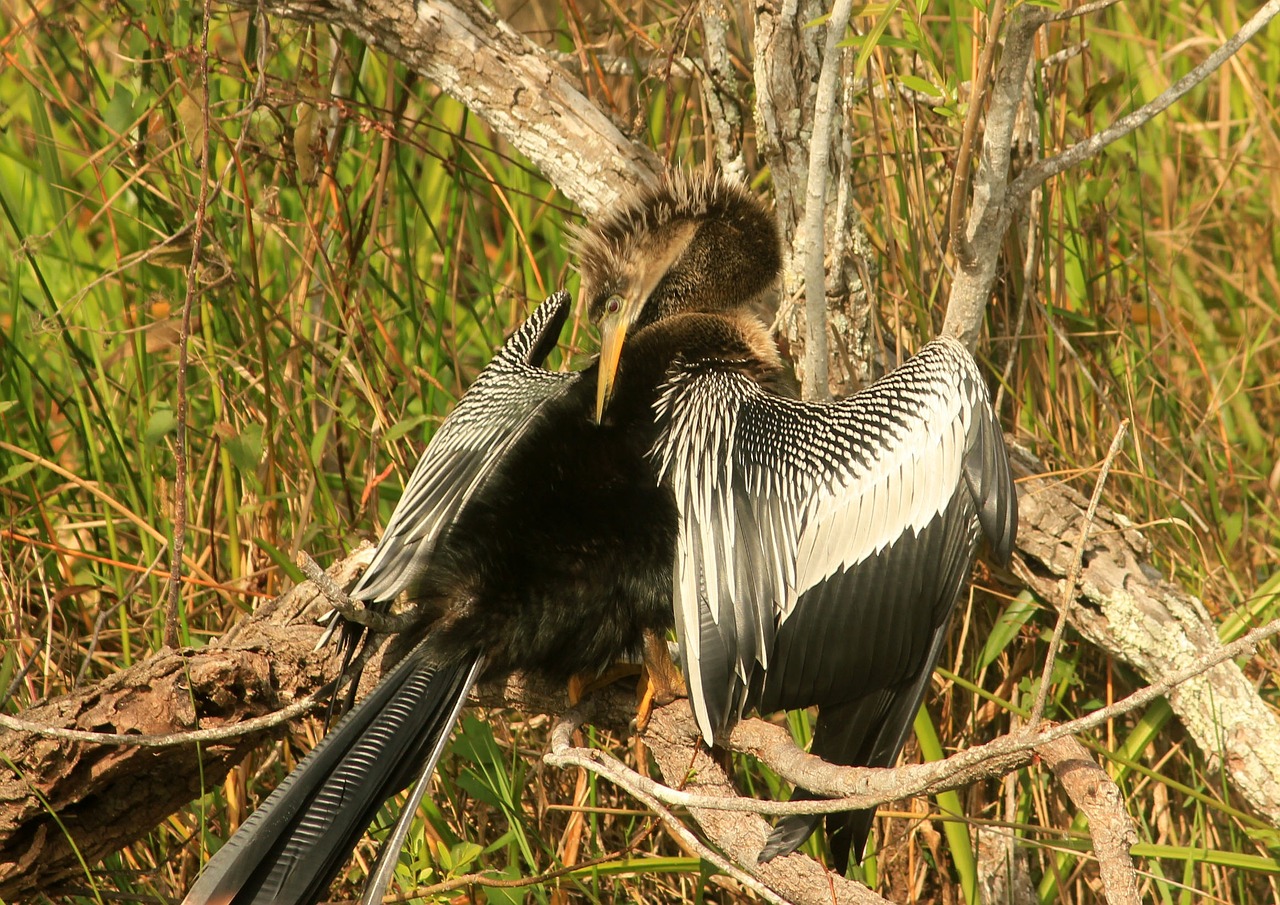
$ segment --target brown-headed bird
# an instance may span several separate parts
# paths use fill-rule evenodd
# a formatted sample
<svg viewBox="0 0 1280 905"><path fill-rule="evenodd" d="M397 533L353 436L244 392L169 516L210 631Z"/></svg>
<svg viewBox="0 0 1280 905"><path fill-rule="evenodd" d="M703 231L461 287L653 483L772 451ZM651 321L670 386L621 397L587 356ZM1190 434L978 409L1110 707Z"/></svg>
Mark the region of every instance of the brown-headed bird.
<svg viewBox="0 0 1280 905"><path fill-rule="evenodd" d="M775 220L751 194L720 179L676 179L639 197L586 233L580 249L583 294L602 333L598 409L608 415L622 392L656 398L657 439L650 457L659 481L674 496L678 527L673 559L673 609L688 693L702 734L711 745L745 713L819 707L811 752L839 765L892 766L906 739L942 646L951 614L972 565L980 533L985 533L998 560L1008 559L1016 533L1016 499L999 425L980 372L968 349L952 338L937 339L888 376L843 401L810 404L786 397L776 345L755 309L764 266L778 261ZM833 814L827 821L833 859L842 873L851 853L860 860L874 812ZM794 850L820 822L819 817L790 817L780 821L760 855L762 861Z"/></svg>
<svg viewBox="0 0 1280 905"><path fill-rule="evenodd" d="M940 339L884 380L843 402L820 405L793 401L776 347L757 313L775 286L782 259L775 219L749 190L720 178L675 176L644 190L582 232L578 242L584 299L601 332L601 358L580 373L554 373L541 367L569 314L568 296L555 294L506 342L432 438L352 596L382 607L403 593L441 614L415 647L295 770L210 861L185 903L312 902L319 900L386 798L416 784L364 895L377 902L388 883L412 815L471 686L522 669L559 679L597 674L619 658L635 657L674 622L694 710L708 744L746 712L820 706L814 752L836 763L889 765L901 747L937 656L951 610L970 567L981 525L999 556L1007 555L1015 528L1014 498L999 430L976 365L960 344ZM832 817L835 849L862 851L870 814ZM791 851L816 826L817 817L782 820L764 855Z"/></svg>

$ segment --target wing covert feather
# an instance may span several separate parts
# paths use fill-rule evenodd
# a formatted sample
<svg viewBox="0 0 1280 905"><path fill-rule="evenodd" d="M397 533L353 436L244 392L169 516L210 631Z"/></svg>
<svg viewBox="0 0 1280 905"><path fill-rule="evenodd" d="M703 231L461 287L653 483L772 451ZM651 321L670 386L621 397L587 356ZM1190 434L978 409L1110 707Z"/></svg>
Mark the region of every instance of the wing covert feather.
<svg viewBox="0 0 1280 905"><path fill-rule="evenodd" d="M906 536L919 537L932 522L978 519L998 554L1009 550L1016 527L1016 504L998 424L977 364L960 343L946 337L927 344L915 358L858 394L830 404L803 403L770 394L744 375L722 367L689 364L673 370L655 407L661 434L652 454L661 476L674 491L679 519L673 605L698 726L709 744L741 714L754 674L768 668L777 632L799 606L819 606L845 628L857 624L858 614L825 608L858 608L860 601L843 592L865 592L869 579L841 580ZM814 644L815 663L825 656L822 643ZM901 588L891 598L909 603ZM963 511L952 504L963 491ZM898 577L884 574L880 580L889 585ZM920 555L922 570L931 565Z"/></svg>
<svg viewBox="0 0 1280 905"><path fill-rule="evenodd" d="M546 405L566 391L577 375L547 371L540 366L557 341L570 309L570 298L564 291L555 293L535 309L526 322L509 337L435 433L416 466L378 544L374 558L350 594L356 599L388 602L411 584L426 568L437 541Z"/></svg>

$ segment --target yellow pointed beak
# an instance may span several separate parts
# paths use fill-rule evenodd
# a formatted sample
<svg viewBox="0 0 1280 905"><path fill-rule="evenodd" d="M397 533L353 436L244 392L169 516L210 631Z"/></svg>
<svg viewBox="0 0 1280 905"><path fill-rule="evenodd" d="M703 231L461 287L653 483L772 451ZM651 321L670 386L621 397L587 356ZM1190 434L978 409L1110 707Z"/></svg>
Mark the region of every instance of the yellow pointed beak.
<svg viewBox="0 0 1280 905"><path fill-rule="evenodd" d="M612 395L613 387L627 330L627 324L623 318L613 317L606 320L601 326L601 336L596 407L596 424L602 423L604 411Z"/></svg>

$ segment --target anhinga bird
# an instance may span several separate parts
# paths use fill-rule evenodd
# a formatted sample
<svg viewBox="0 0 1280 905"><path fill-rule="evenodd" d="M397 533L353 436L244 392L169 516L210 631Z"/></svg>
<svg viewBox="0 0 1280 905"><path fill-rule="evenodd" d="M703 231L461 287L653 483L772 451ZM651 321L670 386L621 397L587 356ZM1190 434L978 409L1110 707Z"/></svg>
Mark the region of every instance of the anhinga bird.
<svg viewBox="0 0 1280 905"><path fill-rule="evenodd" d="M673 606L685 678L698 724L709 746L748 710L763 712L819 707L811 752L839 765L891 766L902 748L942 647L950 616L973 561L980 531L986 534L998 559L1007 561L1016 533L1016 498L999 425L977 365L965 347L949 337L933 341L900 368L846 400L826 404L798 402L779 392L781 367L773 340L753 309L761 265L777 261L775 221L753 196L720 180L676 180L643 196L587 233L580 249L583 292L601 332L599 412L610 409L614 384L659 382L655 414L660 431L651 456L661 483L673 491L679 524L674 560ZM832 855L842 873L851 851L860 860L874 811L856 811L827 817ZM819 817L790 817L780 821L760 855L762 861L794 850L817 827Z"/></svg>
<svg viewBox="0 0 1280 905"><path fill-rule="evenodd" d="M745 711L821 707L813 751L836 763L889 765L897 755L927 682L982 527L1000 556L1007 555L1015 528L1014 498L998 426L976 365L958 342L937 340L891 376L844 402L815 406L784 397L788 384L774 342L755 312L775 286L782 259L776 225L766 208L744 188L716 177L674 177L639 193L578 238L583 296L601 331L601 358L583 371L559 375L541 367L568 314L568 296L555 294L507 341L429 443L353 596L383 606L404 592L442 614L418 645L342 720L209 862L185 903L312 902L320 898L385 799L418 780L364 895L375 902L387 884L410 820L469 689L477 680L527 669L556 678L597 674L618 659L636 655L675 621L695 714L709 744ZM816 827L816 817L782 820L765 855L791 851ZM833 817L838 847L843 832L861 852L871 815Z"/></svg>

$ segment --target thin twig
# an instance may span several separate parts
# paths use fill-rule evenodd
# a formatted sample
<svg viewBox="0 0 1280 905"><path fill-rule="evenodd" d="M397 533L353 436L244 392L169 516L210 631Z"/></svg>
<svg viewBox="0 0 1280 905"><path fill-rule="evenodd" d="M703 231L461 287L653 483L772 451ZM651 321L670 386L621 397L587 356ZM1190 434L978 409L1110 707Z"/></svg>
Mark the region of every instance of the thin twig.
<svg viewBox="0 0 1280 905"><path fill-rule="evenodd" d="M176 404L175 411L176 425L174 446L175 472L173 491L174 514L171 547L171 566L164 630L164 644L171 648L178 648L182 575L182 560L187 522L187 445L186 441L188 406L187 391L188 348L191 328L191 313L199 290L201 253L208 204L211 119L209 93L209 51L210 1L204 0L202 7L202 21L199 66L201 93L201 128L198 176L200 185L193 228L191 257L187 270L187 283L177 347Z"/></svg>
<svg viewBox="0 0 1280 905"><path fill-rule="evenodd" d="M853 0L836 0L828 19L824 56L816 90L813 129L809 147L809 162L806 187L804 280L806 329L802 396L809 400L829 400L827 316L825 267L825 204L832 124L834 116L838 70L844 55L838 45L848 25Z"/></svg>
<svg viewBox="0 0 1280 905"><path fill-rule="evenodd" d="M443 893L472 886L499 889L517 889L544 884L584 869L607 864L617 864L625 856L625 852L617 852L529 876L512 878L496 875L494 871L483 873L474 873L453 877L435 884L414 888L401 895L384 898L383 905L395 905L421 900L428 900ZM637 859L636 868L643 871L643 859ZM347 905L344 901L333 905ZM353 903L359 900L346 900Z"/></svg>
<svg viewBox="0 0 1280 905"><path fill-rule="evenodd" d="M397 634L408 630L421 622L419 615L413 611L397 614L387 613L368 607L364 602L353 599L322 569L308 553L301 551L294 561L310 581L314 583L326 600L342 617L350 622L364 626L372 631L382 634Z"/></svg>
<svg viewBox="0 0 1280 905"><path fill-rule="evenodd" d="M0 695L0 707L4 706L16 692L30 671L40 659L45 647L45 640L42 636L36 639L36 647L26 659L21 663L20 667L9 683L7 688Z"/></svg>
<svg viewBox="0 0 1280 905"><path fill-rule="evenodd" d="M1093 2L1084 3L1055 13L1047 13L1045 22L1059 22L1090 15L1108 8L1116 4L1119 0L1093 0Z"/></svg>
<svg viewBox="0 0 1280 905"><path fill-rule="evenodd" d="M1095 517L1101 494L1113 462L1118 454L1129 425L1128 419L1123 419L1120 424L1101 465L1093 493L1086 511L1066 578L1063 583L1061 600L1056 624L1050 643L1029 724L1035 726L1041 721L1046 705L1053 669L1067 622L1067 615L1074 600L1083 566L1084 551Z"/></svg>
<svg viewBox="0 0 1280 905"><path fill-rule="evenodd" d="M1198 65L1150 102L1118 120L1106 129L1031 167L1015 180L1009 191L1012 200L1025 198L1033 188L1073 166L1095 156L1104 148L1131 133L1153 119L1202 82L1280 14L1280 0L1270 0L1245 23L1240 30Z"/></svg>

